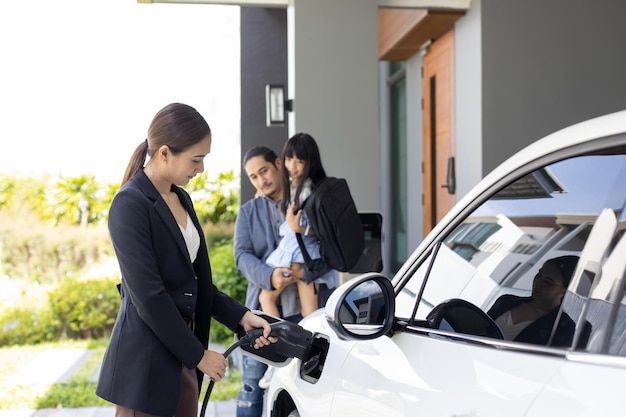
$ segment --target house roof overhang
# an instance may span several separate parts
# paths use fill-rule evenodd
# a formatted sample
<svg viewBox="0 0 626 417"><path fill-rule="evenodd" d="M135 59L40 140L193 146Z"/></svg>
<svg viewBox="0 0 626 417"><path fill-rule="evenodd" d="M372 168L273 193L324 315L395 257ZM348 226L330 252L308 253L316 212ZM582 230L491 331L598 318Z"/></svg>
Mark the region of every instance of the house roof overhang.
<svg viewBox="0 0 626 417"><path fill-rule="evenodd" d="M436 39L453 27L454 23L465 14L465 11L432 9L380 8L378 12L378 60L395 61L402 61L407 60L416 53L427 43Z"/></svg>
<svg viewBox="0 0 626 417"><path fill-rule="evenodd" d="M439 37L453 26L454 22L463 16L470 5L471 0L378 0L378 23L378 54L379 60L399 61L406 60L418 52L423 45ZM288 7L291 0L137 0L138 3L171 3L232 5L250 7Z"/></svg>
<svg viewBox="0 0 626 417"><path fill-rule="evenodd" d="M469 8L471 0L378 0L378 7L400 8L453 9L465 10ZM276 7L288 7L291 0L137 0L138 3L177 3L200 4L210 4L233 5L243 6Z"/></svg>

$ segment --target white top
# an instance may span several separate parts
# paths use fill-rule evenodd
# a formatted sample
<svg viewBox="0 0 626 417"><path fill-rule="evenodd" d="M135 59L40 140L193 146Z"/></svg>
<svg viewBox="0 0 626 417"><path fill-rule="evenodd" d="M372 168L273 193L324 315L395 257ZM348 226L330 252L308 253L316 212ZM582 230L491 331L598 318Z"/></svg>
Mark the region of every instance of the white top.
<svg viewBox="0 0 626 417"><path fill-rule="evenodd" d="M505 340L514 340L523 329L533 322L532 320L520 322L515 324L512 322L512 318L510 310L509 310L496 318L495 322L500 328L503 334Z"/></svg>
<svg viewBox="0 0 626 417"><path fill-rule="evenodd" d="M195 260L200 246L200 238L199 234L192 221L188 213L187 214L187 221L186 228L183 228L179 223L179 227L183 235L189 254L192 264Z"/></svg>

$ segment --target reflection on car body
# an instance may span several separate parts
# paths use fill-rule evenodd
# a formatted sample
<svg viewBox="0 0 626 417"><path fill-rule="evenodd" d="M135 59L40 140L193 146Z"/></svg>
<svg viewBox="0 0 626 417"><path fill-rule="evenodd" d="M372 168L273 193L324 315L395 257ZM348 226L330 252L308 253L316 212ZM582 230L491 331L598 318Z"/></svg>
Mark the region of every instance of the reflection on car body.
<svg viewBox="0 0 626 417"><path fill-rule="evenodd" d="M333 293L325 309L305 318L301 324L313 333L316 357L315 377L303 370L303 361L294 360L276 371L267 394L267 405L272 416L436 416L593 416L622 414L621 383L626 377L626 302L624 276L626 265L626 185L626 112L620 112L570 127L526 148L489 174L438 223L391 280L374 272L351 279ZM548 342L542 345L506 340L486 312L502 294L530 297L534 277L547 259L572 254L580 258L561 304ZM576 328L568 346L550 346L561 315L569 317Z"/></svg>

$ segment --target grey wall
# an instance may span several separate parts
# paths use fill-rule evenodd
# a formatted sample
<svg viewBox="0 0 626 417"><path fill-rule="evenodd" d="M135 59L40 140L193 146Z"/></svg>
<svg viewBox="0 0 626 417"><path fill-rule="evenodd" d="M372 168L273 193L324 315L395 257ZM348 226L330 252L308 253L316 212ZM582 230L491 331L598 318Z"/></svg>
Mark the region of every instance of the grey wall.
<svg viewBox="0 0 626 417"><path fill-rule="evenodd" d="M287 125L279 127L267 127L265 112L265 84L283 84L287 89L287 9L250 7L242 7L240 12L241 26L241 148L242 157L250 147L257 145L264 145L274 149L279 157L281 153L283 145L288 138L288 129ZM241 185L241 201L244 202L254 196L255 191L244 172L242 172Z"/></svg>
<svg viewBox="0 0 626 417"><path fill-rule="evenodd" d="M469 190L479 182L482 177L482 133L481 60L481 9L479 0L474 0L471 7L463 18L458 21L455 26L455 50L454 63L455 85L454 89L455 101L454 105L455 121L454 131L457 180L456 201L460 200Z"/></svg>
<svg viewBox="0 0 626 417"><path fill-rule="evenodd" d="M473 0L467 14L455 24L455 129L459 199L486 174L511 155L525 146L558 129L586 119L626 108L626 56L624 52L626 0ZM255 144L265 144L280 152L291 131L310 131L320 144L328 174L347 177L360 209L386 212L394 202L388 199L386 179L389 157L387 126L383 117L379 126L379 103L385 108L386 94L378 94L376 1L293 0L289 9L241 8L241 153ZM296 111L290 114L290 127L265 127L265 84L276 83L287 85L294 85L287 93L294 101ZM408 111L419 116L421 58L413 57L407 64ZM421 203L419 164L411 166L411 230L417 230ZM421 161L421 120L414 118L408 123L411 161ZM242 179L242 202L251 197L254 192L245 175ZM409 243L410 249L419 243L422 234L416 233ZM292 26L292 44L288 46L287 35L289 21Z"/></svg>
<svg viewBox="0 0 626 417"><path fill-rule="evenodd" d="M241 155L252 146L260 144L272 147L279 155L285 142L291 134L302 131L312 134L320 148L325 169L329 175L343 177L348 180L354 198L360 211L380 211L380 174L378 106L377 15L376 0L343 0L340 4L332 0L298 0L287 9L248 7L241 7ZM287 97L294 100L294 112L288 114L288 124L283 127L265 127L265 84L285 84ZM245 201L254 195L254 190L243 171L241 183L241 201ZM289 24L292 44L288 45Z"/></svg>
<svg viewBox="0 0 626 417"><path fill-rule="evenodd" d="M290 114L290 133L303 132L310 133L318 143L324 167L328 175L345 178L348 182L353 197L359 211L380 211L380 151L378 110L379 106L377 44L378 40L376 0L292 0L288 9L289 45L289 70L290 96L294 101L294 112Z"/></svg>
<svg viewBox="0 0 626 417"><path fill-rule="evenodd" d="M407 217L407 249L409 254L415 249L422 240L424 235L423 220L423 172L422 168L423 156L423 138L422 99L423 95L422 80L422 55L418 53L406 62L406 82L407 130L407 153L408 157L407 166L407 213L410 213Z"/></svg>
<svg viewBox="0 0 626 417"><path fill-rule="evenodd" d="M558 129L586 119L626 108L626 56L624 45L626 37L626 1L620 0L481 0L482 30L483 174L489 172L504 159L523 147Z"/></svg>

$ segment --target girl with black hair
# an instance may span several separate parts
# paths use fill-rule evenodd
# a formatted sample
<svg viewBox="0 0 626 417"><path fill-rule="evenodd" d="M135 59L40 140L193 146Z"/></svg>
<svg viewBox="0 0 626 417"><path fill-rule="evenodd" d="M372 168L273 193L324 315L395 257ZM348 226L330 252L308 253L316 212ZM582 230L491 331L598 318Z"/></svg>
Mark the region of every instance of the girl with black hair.
<svg viewBox="0 0 626 417"><path fill-rule="evenodd" d="M310 195L315 184L327 176L322 164L319 149L313 137L305 133L298 133L290 138L285 144L283 150L281 168L284 186L284 193L282 205L286 220L280 227L281 240L278 246L267 258L266 263L275 267L288 267L293 263L305 263L295 233L300 233L305 247L312 259L319 259L321 255L318 241L310 227L308 219L301 208L306 198ZM298 292L301 305L302 317L307 315L318 309L317 285L324 283L330 288L336 287L338 283L338 276L336 271L330 270L309 283L302 280L297 281ZM259 301L263 311L276 317L280 316L277 304L281 292L277 290L270 291L261 290Z"/></svg>

